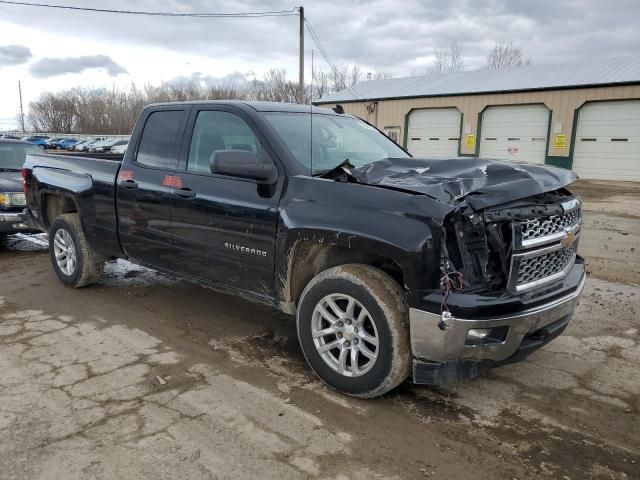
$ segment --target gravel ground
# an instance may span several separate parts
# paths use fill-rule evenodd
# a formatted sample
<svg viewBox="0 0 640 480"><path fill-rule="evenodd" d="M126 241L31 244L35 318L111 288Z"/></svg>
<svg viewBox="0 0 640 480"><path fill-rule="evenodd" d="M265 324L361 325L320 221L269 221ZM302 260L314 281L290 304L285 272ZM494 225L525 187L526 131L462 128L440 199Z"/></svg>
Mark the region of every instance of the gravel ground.
<svg viewBox="0 0 640 480"><path fill-rule="evenodd" d="M42 238L9 237L0 248L0 479L204 478L309 478L584 479L640 479L640 294L637 251L638 223L630 198L617 187L604 227L595 215L604 195L589 187L585 196L587 219L580 246L592 272L576 316L566 333L522 363L493 370L481 378L449 388L418 387L407 383L381 399L362 401L336 394L311 374L298 347L292 320L276 311L172 279L123 261L108 264L102 283L82 290L68 290L55 279ZM595 234L613 238L604 255L592 255ZM629 231L629 235L613 249L615 232ZM617 248L629 253L624 261L613 263ZM634 220L617 225L617 218Z"/></svg>
<svg viewBox="0 0 640 480"><path fill-rule="evenodd" d="M585 231L580 240L580 253L586 257L589 271L598 277L614 281L640 285L640 183L630 182L613 182L581 181L570 188L580 196L584 203L584 217Z"/></svg>

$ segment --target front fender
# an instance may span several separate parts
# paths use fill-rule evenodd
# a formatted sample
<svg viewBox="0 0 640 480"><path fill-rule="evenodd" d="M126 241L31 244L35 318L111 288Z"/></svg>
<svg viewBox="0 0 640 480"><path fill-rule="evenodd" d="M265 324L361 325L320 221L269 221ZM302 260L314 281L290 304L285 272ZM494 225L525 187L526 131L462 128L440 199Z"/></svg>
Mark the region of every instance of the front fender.
<svg viewBox="0 0 640 480"><path fill-rule="evenodd" d="M278 228L276 280L283 301L292 301L292 279L297 268L309 268L295 263L301 258L310 258L314 256L300 255L300 248L340 247L343 252L349 251L355 254L351 258L357 258L357 254L367 254L393 262L402 272L404 288L410 303L426 291L438 287L442 220L450 209L442 207L426 196L419 196L397 191L357 184L327 181L305 177L292 177L280 205L280 224Z"/></svg>

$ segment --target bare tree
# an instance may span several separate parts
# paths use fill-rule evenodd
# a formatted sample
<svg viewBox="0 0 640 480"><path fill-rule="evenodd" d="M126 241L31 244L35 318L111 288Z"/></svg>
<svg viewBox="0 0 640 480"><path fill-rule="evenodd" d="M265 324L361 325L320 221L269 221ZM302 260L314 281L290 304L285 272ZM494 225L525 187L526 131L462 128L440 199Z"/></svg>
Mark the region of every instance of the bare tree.
<svg viewBox="0 0 640 480"><path fill-rule="evenodd" d="M346 80L349 87L353 87L362 80L363 74L360 66L356 64L352 64L347 71L347 78Z"/></svg>
<svg viewBox="0 0 640 480"><path fill-rule="evenodd" d="M362 80L363 76L361 68L358 64L339 64L333 69L331 71L330 75L333 86L333 91L337 92L354 86Z"/></svg>
<svg viewBox="0 0 640 480"><path fill-rule="evenodd" d="M72 92L68 91L60 94L46 93L41 96L38 102L34 102L31 106L29 118L34 130L39 131L51 131L65 133L69 133L73 131L76 108L76 104L74 100L74 96Z"/></svg>
<svg viewBox="0 0 640 480"><path fill-rule="evenodd" d="M336 92L341 91L347 88L347 83L348 65L342 64L343 65L338 65L333 69L331 71L331 78L333 86L333 90Z"/></svg>
<svg viewBox="0 0 640 480"><path fill-rule="evenodd" d="M250 84L248 95L248 99L262 101L272 101L279 102L296 103L297 83L291 81L287 79L287 74L286 69L271 69L264 75L262 80L254 79Z"/></svg>
<svg viewBox="0 0 640 480"><path fill-rule="evenodd" d="M134 83L127 89L86 88L78 87L56 93L46 92L30 105L29 120L35 130L44 132L98 134L126 134L130 132L138 116L146 104L176 101L227 99L242 99L296 103L297 82L288 79L287 70L274 68L265 73L261 79L245 80L227 80L220 82L210 77L204 78L198 77L171 82L164 82L158 85L148 84L139 89ZM317 99L329 93L354 85L362 78L361 68L357 65L343 65L338 71L330 73L323 71L314 72L313 98ZM305 103L310 104L312 96L311 85L305 85Z"/></svg>
<svg viewBox="0 0 640 480"><path fill-rule="evenodd" d="M512 41L508 43L504 43L496 42L494 46L488 55L486 68L491 69L499 69L522 66L529 66L532 62L530 58L525 57L521 47L515 42Z"/></svg>
<svg viewBox="0 0 640 480"><path fill-rule="evenodd" d="M447 47L436 49L434 53L435 58L433 63L427 66L426 73L429 74L455 73L464 70L464 57L463 48L457 40L452 40Z"/></svg>
<svg viewBox="0 0 640 480"><path fill-rule="evenodd" d="M315 70L313 73L313 99L315 100L319 99L328 94L331 93L331 78L328 72L321 70Z"/></svg>
<svg viewBox="0 0 640 480"><path fill-rule="evenodd" d="M381 70L383 71L378 71L373 74L372 79L375 80L386 79L390 79L394 78L394 76L393 72L386 70Z"/></svg>

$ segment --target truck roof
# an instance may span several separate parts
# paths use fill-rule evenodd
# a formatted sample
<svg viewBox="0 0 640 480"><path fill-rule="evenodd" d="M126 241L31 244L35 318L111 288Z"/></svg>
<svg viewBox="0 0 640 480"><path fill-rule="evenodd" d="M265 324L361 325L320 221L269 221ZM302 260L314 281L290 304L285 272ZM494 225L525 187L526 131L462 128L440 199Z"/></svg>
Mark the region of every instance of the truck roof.
<svg viewBox="0 0 640 480"><path fill-rule="evenodd" d="M160 106L181 105L232 105L242 107L248 107L256 111L263 112L281 112L308 113L312 111L314 114L339 115L329 108L313 107L306 105L279 102L257 101L227 100L205 100L203 101L167 102L151 104L147 108Z"/></svg>

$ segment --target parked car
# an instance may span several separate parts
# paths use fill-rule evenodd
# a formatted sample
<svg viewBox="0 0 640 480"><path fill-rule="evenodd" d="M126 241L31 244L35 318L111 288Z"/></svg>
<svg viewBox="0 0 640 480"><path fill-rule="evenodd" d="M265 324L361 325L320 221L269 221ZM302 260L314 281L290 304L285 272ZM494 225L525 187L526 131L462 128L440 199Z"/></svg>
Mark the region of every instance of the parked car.
<svg viewBox="0 0 640 480"><path fill-rule="evenodd" d="M105 139L104 140L96 141L92 143L89 147L87 151L90 152L95 152L95 148L100 148L104 145L108 144L111 140Z"/></svg>
<svg viewBox="0 0 640 480"><path fill-rule="evenodd" d="M28 209L38 227L48 232L53 270L64 285L79 288L99 280L105 260L123 258L275 307L296 317L300 347L313 371L329 385L346 394L368 398L386 393L411 375L417 384L443 384L474 377L488 368L519 361L565 331L585 284L585 265L576 248L582 220L580 201L566 189L577 177L569 170L540 165L474 158L415 159L376 128L355 117L325 109L275 103L222 101L152 105L143 110L123 161L35 154L27 156L25 175Z"/></svg>
<svg viewBox="0 0 640 480"><path fill-rule="evenodd" d="M98 141L94 140L88 140L79 144L74 147L74 150L80 151L84 151L88 152L89 147Z"/></svg>
<svg viewBox="0 0 640 480"><path fill-rule="evenodd" d="M21 173L27 154L42 153L40 148L28 142L12 139L2 138L0 142L0 236L15 233L29 233L38 231L26 222L23 212L26 206Z"/></svg>
<svg viewBox="0 0 640 480"><path fill-rule="evenodd" d="M75 138L66 138L56 143L57 144L57 148L63 150L67 150L79 143L79 140Z"/></svg>
<svg viewBox="0 0 640 480"><path fill-rule="evenodd" d="M46 148L47 142L50 138L48 136L40 135L32 135L34 136L29 136L24 140L35 145L37 145L43 148Z"/></svg>
<svg viewBox="0 0 640 480"><path fill-rule="evenodd" d="M59 142L65 139L65 137L57 137L55 138L49 139L44 142L44 148L47 149L57 149L58 145Z"/></svg>
<svg viewBox="0 0 640 480"><path fill-rule="evenodd" d="M107 139L104 137L95 137L87 142L84 146L83 144L81 151L89 152L91 147L98 143L103 142Z"/></svg>
<svg viewBox="0 0 640 480"><path fill-rule="evenodd" d="M113 147L124 145L128 144L128 140L118 139L111 139L95 144L90 148L90 152L95 153L108 153L112 151Z"/></svg>
<svg viewBox="0 0 640 480"><path fill-rule="evenodd" d="M116 154L125 154L128 146L128 140L123 143L112 147L111 149L111 153Z"/></svg>
<svg viewBox="0 0 640 480"><path fill-rule="evenodd" d="M71 147L70 150L78 151L82 151L83 147L89 143L88 141L84 140L85 141L81 141Z"/></svg>
<svg viewBox="0 0 640 480"><path fill-rule="evenodd" d="M62 149L62 144L67 144L74 141L77 142L77 139L70 137L58 137L60 138L55 138L48 141L48 148L58 149Z"/></svg>

